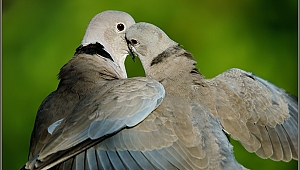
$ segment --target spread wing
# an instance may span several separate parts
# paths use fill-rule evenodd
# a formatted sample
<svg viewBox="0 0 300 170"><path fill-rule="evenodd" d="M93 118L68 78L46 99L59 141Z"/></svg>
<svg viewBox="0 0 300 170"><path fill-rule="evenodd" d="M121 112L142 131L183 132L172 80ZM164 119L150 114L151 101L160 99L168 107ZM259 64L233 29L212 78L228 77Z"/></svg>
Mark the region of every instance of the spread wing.
<svg viewBox="0 0 300 170"><path fill-rule="evenodd" d="M93 162L98 158L100 158L98 162L99 169L188 169L206 169L213 166L215 169L219 169L223 166L233 169L242 169L242 167L232 160L232 146L222 147L222 154L219 154L220 150L219 145L210 141L217 140L224 143L228 141L220 126L219 122L214 118L202 107L197 104L186 105L183 107L179 102L186 102L186 99L180 100L178 103L169 97L164 99L162 105L154 111L140 124L134 128L122 130L121 132L107 139L95 147L95 153L91 150L85 154L88 162ZM176 118L165 116L172 113Z"/></svg>
<svg viewBox="0 0 300 170"><path fill-rule="evenodd" d="M298 159L298 103L297 99L274 85L252 74L239 69L231 69L223 73L208 81L212 87L215 97L216 117L218 117L224 129L235 139L239 140L246 149L250 152L254 152L259 156L263 158L269 158L276 160L290 161L292 159Z"/></svg>
<svg viewBox="0 0 300 170"><path fill-rule="evenodd" d="M77 105L72 111L70 115L62 120L57 120L49 130L52 134L49 140L42 149L32 160L27 163L26 168L34 168L49 168L85 150L100 142L104 139L116 133L125 128L129 128L135 126L143 120L161 103L165 93L162 85L156 81L148 78L134 78L130 79L127 79L111 81L106 83L99 89L82 97L82 98ZM53 126L56 128L52 131Z"/></svg>
<svg viewBox="0 0 300 170"><path fill-rule="evenodd" d="M220 169L224 166L230 169L243 169L233 158L232 149L230 144L226 145L228 140L223 132L218 120L212 117L206 109L198 104L181 104L187 102L189 98L172 98L168 92L162 104L156 109L142 122L133 128L129 128L125 129L83 152L78 156L59 165L58 169L70 170L71 169L163 169L207 169L207 167L213 167L216 169ZM221 146L216 143L210 141L218 141L226 146Z"/></svg>

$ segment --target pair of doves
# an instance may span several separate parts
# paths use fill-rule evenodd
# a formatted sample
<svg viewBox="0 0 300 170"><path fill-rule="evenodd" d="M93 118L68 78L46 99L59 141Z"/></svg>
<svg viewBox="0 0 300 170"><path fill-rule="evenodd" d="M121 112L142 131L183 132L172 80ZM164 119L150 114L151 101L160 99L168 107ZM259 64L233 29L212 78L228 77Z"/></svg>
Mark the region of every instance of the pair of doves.
<svg viewBox="0 0 300 170"><path fill-rule="evenodd" d="M294 159L298 160L298 104L297 99L274 85L248 72L238 69L231 69L211 79L206 79L196 67L196 62L193 56L170 38L160 28L148 23L135 23L134 19L127 13L119 11L104 11L93 18L89 24L81 44L77 49L72 59L61 68L58 76L60 81L57 89L45 98L38 110L33 131L31 137L28 162L21 169L57 169L64 170L79 169L205 169L245 169L235 158L229 141L225 132L238 141L250 152L255 152L259 157L287 161ZM145 70L146 77L127 78L124 62L128 54L139 57Z"/></svg>

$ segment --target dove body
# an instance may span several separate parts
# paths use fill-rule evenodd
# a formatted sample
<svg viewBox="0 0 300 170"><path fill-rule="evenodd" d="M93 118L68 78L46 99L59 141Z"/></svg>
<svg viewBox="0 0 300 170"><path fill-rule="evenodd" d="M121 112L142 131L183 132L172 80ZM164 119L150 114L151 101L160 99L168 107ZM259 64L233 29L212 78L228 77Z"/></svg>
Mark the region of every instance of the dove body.
<svg viewBox="0 0 300 170"><path fill-rule="evenodd" d="M48 96L42 103L37 114L33 131L31 137L29 156L28 161L21 169L57 169L64 170L105 169L105 167L112 167L112 165L107 166L105 159L106 151L101 149L102 141L117 133L123 129L132 127L136 125L146 118L161 102L164 95L164 89L162 85L156 81L148 78L135 78L127 79L124 63L127 53L127 45L125 41L125 33L126 29L135 23L133 19L129 14L119 11L104 11L93 18L88 26L82 43L76 50L75 54L72 59L61 68L58 77L60 81L57 89Z"/></svg>
<svg viewBox="0 0 300 170"><path fill-rule="evenodd" d="M170 128L168 135L176 139L170 145L162 148L171 154L165 157L177 168L182 169L245 169L235 160L231 145L222 130L223 129L231 135L231 137L241 142L244 147L250 152L254 152L259 156L265 159L270 158L277 161L281 160L286 161L293 159L298 159L298 106L297 99L274 85L252 74L239 69L231 69L211 79L206 79L199 71L196 67L196 62L191 54L182 48L157 27L148 23L137 23L129 28L126 33L126 40L131 54L139 57L145 70L146 76L154 79L158 81L164 86L166 93L165 97L161 105L151 114L156 113L155 115L163 115L165 122L165 126Z"/></svg>

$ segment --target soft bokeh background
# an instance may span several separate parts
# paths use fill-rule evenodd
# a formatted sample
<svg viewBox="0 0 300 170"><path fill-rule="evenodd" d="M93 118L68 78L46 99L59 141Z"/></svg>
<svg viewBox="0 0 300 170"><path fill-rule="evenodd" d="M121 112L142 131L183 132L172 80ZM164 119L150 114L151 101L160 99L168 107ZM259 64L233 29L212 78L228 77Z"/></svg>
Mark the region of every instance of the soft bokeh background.
<svg viewBox="0 0 300 170"><path fill-rule="evenodd" d="M3 133L3 170L19 169L27 160L30 136L34 121L36 112L43 99L52 91L56 89L58 82L56 76L60 68L72 57L75 50L79 45L83 36L87 25L92 17L102 11L109 9L121 10L130 13L138 22L145 21L152 23L160 27L173 39L181 44L197 58L199 70L209 79L230 68L235 67L250 71L261 77L270 81L297 96L297 85L298 80L297 69L297 0L263 0L241 1L236 0L230 1L183 1L179 0L127 1L112 1L54 0L49 1L43 0L3 0ZM247 152L235 141L231 140L235 146L234 150L237 160L249 169L296 169L298 161L294 161L287 163L261 159L255 155ZM139 62L133 63L129 58L126 62L129 76L144 75Z"/></svg>

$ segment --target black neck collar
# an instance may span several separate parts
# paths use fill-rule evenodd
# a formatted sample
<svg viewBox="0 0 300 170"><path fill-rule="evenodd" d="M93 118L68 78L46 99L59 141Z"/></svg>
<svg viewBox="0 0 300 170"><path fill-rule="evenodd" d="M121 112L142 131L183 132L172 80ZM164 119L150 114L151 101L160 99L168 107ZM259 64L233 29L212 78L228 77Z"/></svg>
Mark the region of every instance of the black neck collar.
<svg viewBox="0 0 300 170"><path fill-rule="evenodd" d="M102 56L108 59L109 59L114 62L114 61L109 53L106 51L105 50L103 45L97 42L94 44L90 44L86 46L80 45L76 50L75 55L82 54L88 54L92 55L97 54Z"/></svg>

